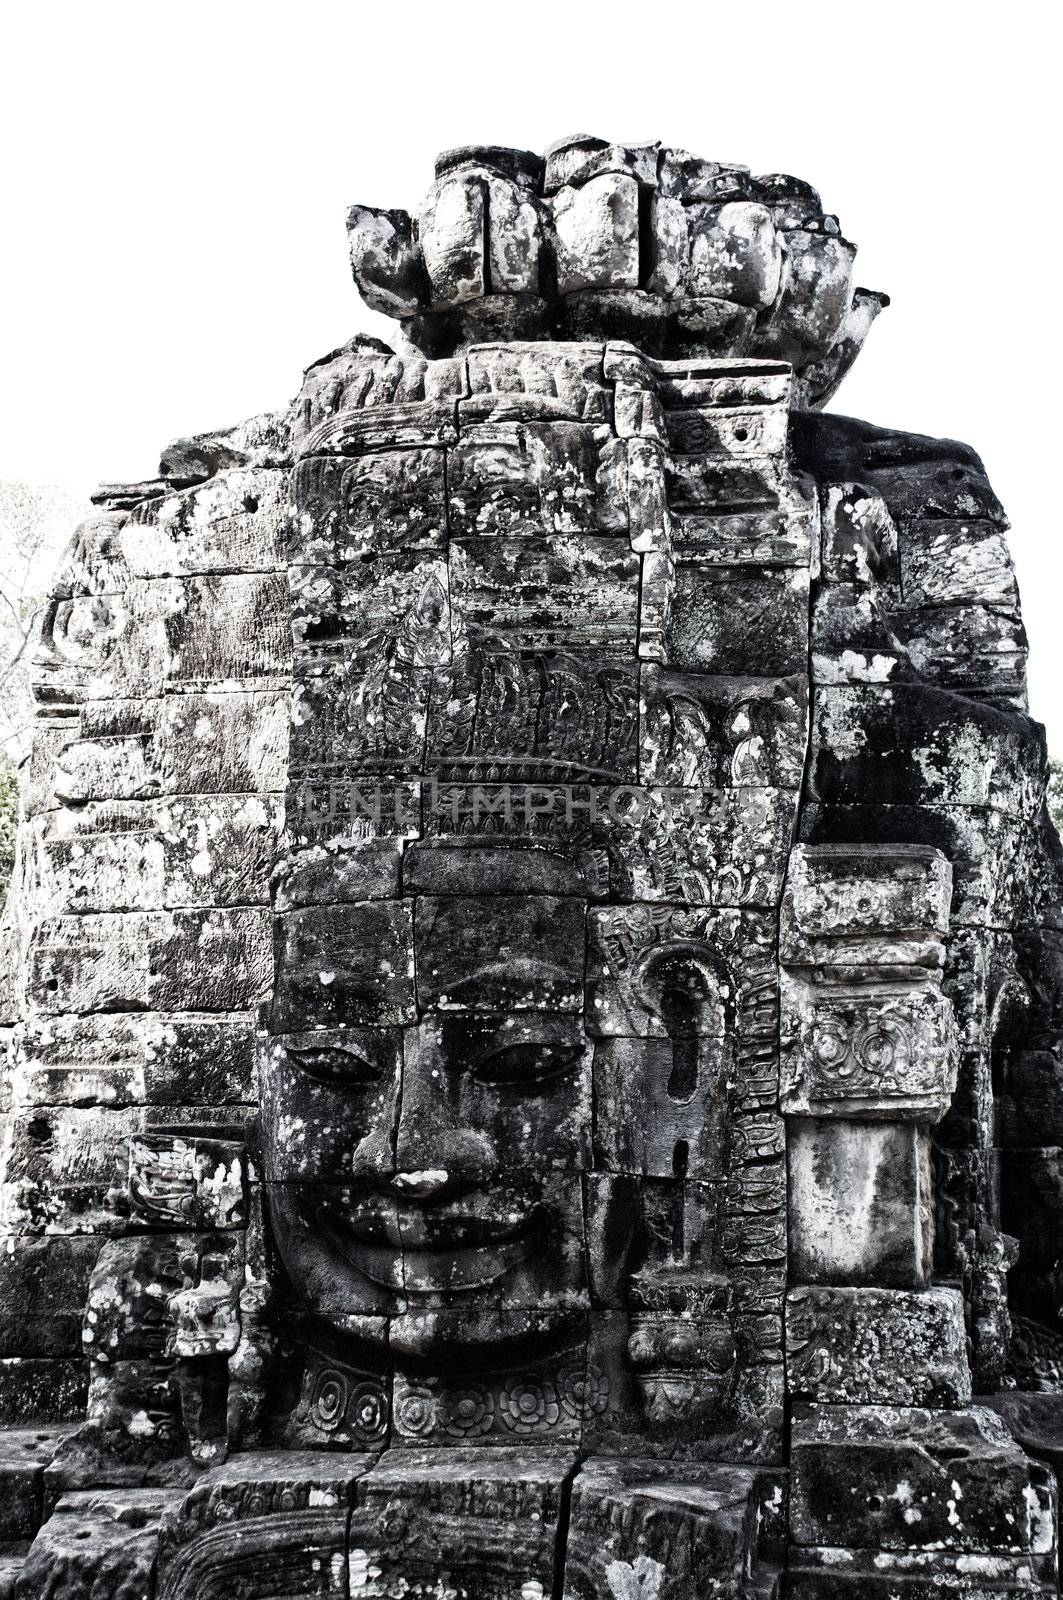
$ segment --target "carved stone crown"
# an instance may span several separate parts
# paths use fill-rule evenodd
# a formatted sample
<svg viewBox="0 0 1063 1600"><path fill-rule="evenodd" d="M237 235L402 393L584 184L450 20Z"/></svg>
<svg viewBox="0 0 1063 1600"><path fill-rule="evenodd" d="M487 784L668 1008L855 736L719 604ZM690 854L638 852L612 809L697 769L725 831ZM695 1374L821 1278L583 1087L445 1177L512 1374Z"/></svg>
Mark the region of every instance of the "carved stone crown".
<svg viewBox="0 0 1063 1600"><path fill-rule="evenodd" d="M707 160L657 144L625 147L582 134L551 146L543 157L519 150L472 146L444 152L436 161L436 177L418 214L354 205L348 215L352 270L367 305L401 320L408 343L424 353L442 357L484 339L631 339L650 355L772 356L792 363L802 381L797 396L806 403L823 403L849 368L886 297L852 286L855 251L810 185L790 175L752 176L747 168Z"/></svg>

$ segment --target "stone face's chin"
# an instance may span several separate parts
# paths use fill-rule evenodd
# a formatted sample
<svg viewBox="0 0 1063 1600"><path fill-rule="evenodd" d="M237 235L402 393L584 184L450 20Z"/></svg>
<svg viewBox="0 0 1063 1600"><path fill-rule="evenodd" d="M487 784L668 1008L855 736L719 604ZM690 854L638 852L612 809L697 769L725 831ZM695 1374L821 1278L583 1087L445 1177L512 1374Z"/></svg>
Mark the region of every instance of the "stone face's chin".
<svg viewBox="0 0 1063 1600"><path fill-rule="evenodd" d="M499 1308L499 1297L469 1297L430 1309L412 1303L406 1313L393 1317L389 1322L388 1353L399 1371L444 1374L477 1368L485 1374L508 1374L514 1366L536 1368L556 1360L559 1352L577 1346L585 1333L585 1304L578 1293L563 1298L545 1288L539 1305Z"/></svg>

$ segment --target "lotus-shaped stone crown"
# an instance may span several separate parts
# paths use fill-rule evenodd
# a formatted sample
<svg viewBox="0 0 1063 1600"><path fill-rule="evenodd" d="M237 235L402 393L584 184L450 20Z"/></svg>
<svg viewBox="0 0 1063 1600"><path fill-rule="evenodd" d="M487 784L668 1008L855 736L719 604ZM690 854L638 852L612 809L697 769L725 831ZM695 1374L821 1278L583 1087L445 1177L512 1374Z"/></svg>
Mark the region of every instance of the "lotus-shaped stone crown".
<svg viewBox="0 0 1063 1600"><path fill-rule="evenodd" d="M852 286L855 251L810 184L786 174L754 176L745 167L710 161L656 143L629 147L582 134L551 146L544 155L490 146L461 147L438 157L435 179L417 215L355 204L348 215L352 268L359 291L369 307L400 319L409 345L436 357L488 340L625 338L656 356L753 356L785 359L795 367L799 402L819 405L833 392L856 355L886 296Z"/></svg>

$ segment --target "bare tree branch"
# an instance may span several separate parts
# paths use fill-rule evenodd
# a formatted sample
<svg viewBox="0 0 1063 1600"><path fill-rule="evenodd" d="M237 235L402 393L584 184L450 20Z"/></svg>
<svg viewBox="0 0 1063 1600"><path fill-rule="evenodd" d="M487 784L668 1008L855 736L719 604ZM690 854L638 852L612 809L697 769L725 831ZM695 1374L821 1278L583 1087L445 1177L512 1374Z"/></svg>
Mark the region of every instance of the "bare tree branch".
<svg viewBox="0 0 1063 1600"><path fill-rule="evenodd" d="M61 483L34 483L22 480L0 479L0 547L4 552L4 570L0 582L0 748L17 759L27 752L34 717L29 681L32 646L39 633L39 624L53 580L53 568L71 531L88 509L81 491Z"/></svg>

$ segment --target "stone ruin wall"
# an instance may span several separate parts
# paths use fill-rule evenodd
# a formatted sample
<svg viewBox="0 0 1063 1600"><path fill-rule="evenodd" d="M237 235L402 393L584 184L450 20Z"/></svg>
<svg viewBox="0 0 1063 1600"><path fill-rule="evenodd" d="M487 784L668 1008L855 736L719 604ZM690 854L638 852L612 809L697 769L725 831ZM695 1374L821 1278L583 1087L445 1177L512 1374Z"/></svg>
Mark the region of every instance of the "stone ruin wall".
<svg viewBox="0 0 1063 1600"><path fill-rule="evenodd" d="M288 521L287 437L284 419L260 418L230 438L166 459L159 481L99 493L96 513L73 535L53 591L36 664L37 723L23 787L18 859L6 916L3 1226L7 1239L3 1294L2 1407L10 1421L76 1416L85 1404L87 1375L79 1326L101 1241L126 1226L108 1202L124 1140L140 1131L184 1125L242 1134L257 1104L253 1058L254 1008L270 977L269 875L283 817L290 667L284 540Z"/></svg>
<svg viewBox="0 0 1063 1600"><path fill-rule="evenodd" d="M272 989L270 877L322 762L297 727L289 772L291 681L314 679L316 573L367 556L336 603L340 648L355 652L376 629L404 639L409 672L394 709L419 738L418 673L440 669L435 583L449 633L475 646L531 625L543 580L514 548L514 529L549 550L551 600L566 590L563 627L540 643L638 659L639 740L658 781L718 790L712 837L690 839L683 890L701 904L765 924L769 976L738 1083L737 1152L726 1175L739 1299L737 1338L764 1377L754 1413L800 1404L968 1408L972 1394L1059 1389L1058 1248L1061 1167L1059 844L1046 817L1044 734L1025 714L1025 642L1003 511L973 450L820 412L882 301L852 287L852 251L804 186L750 179L670 153L595 148L559 153L546 177L496 151L445 159L417 228L396 212L351 212L356 276L367 302L403 320L402 354L360 338L309 368L291 412L173 445L151 483L104 487L62 561L36 662L37 716L14 883L5 915L0 1414L9 1425L67 1422L83 1415L95 1353L81 1321L101 1246L145 1226L218 1227L202 1168L180 1170L170 1199L138 1201L137 1163L156 1168L174 1133L208 1152L255 1141L255 1011ZM844 1422L823 1412L794 1417L790 1462L814 1485L824 1446L845 1446ZM857 1535L798 1494L790 1536L805 1549L875 1544L877 1523ZM739 280L727 283L721 205L756 210L757 235ZM871 1171L870 1199L839 1198L847 1162ZM906 1071L884 1082L881 1040L904 1044ZM671 886L648 883L637 897L667 904ZM307 521L333 543L308 555ZM390 746L376 769L403 776ZM247 1210L223 1218L243 1238Z"/></svg>

